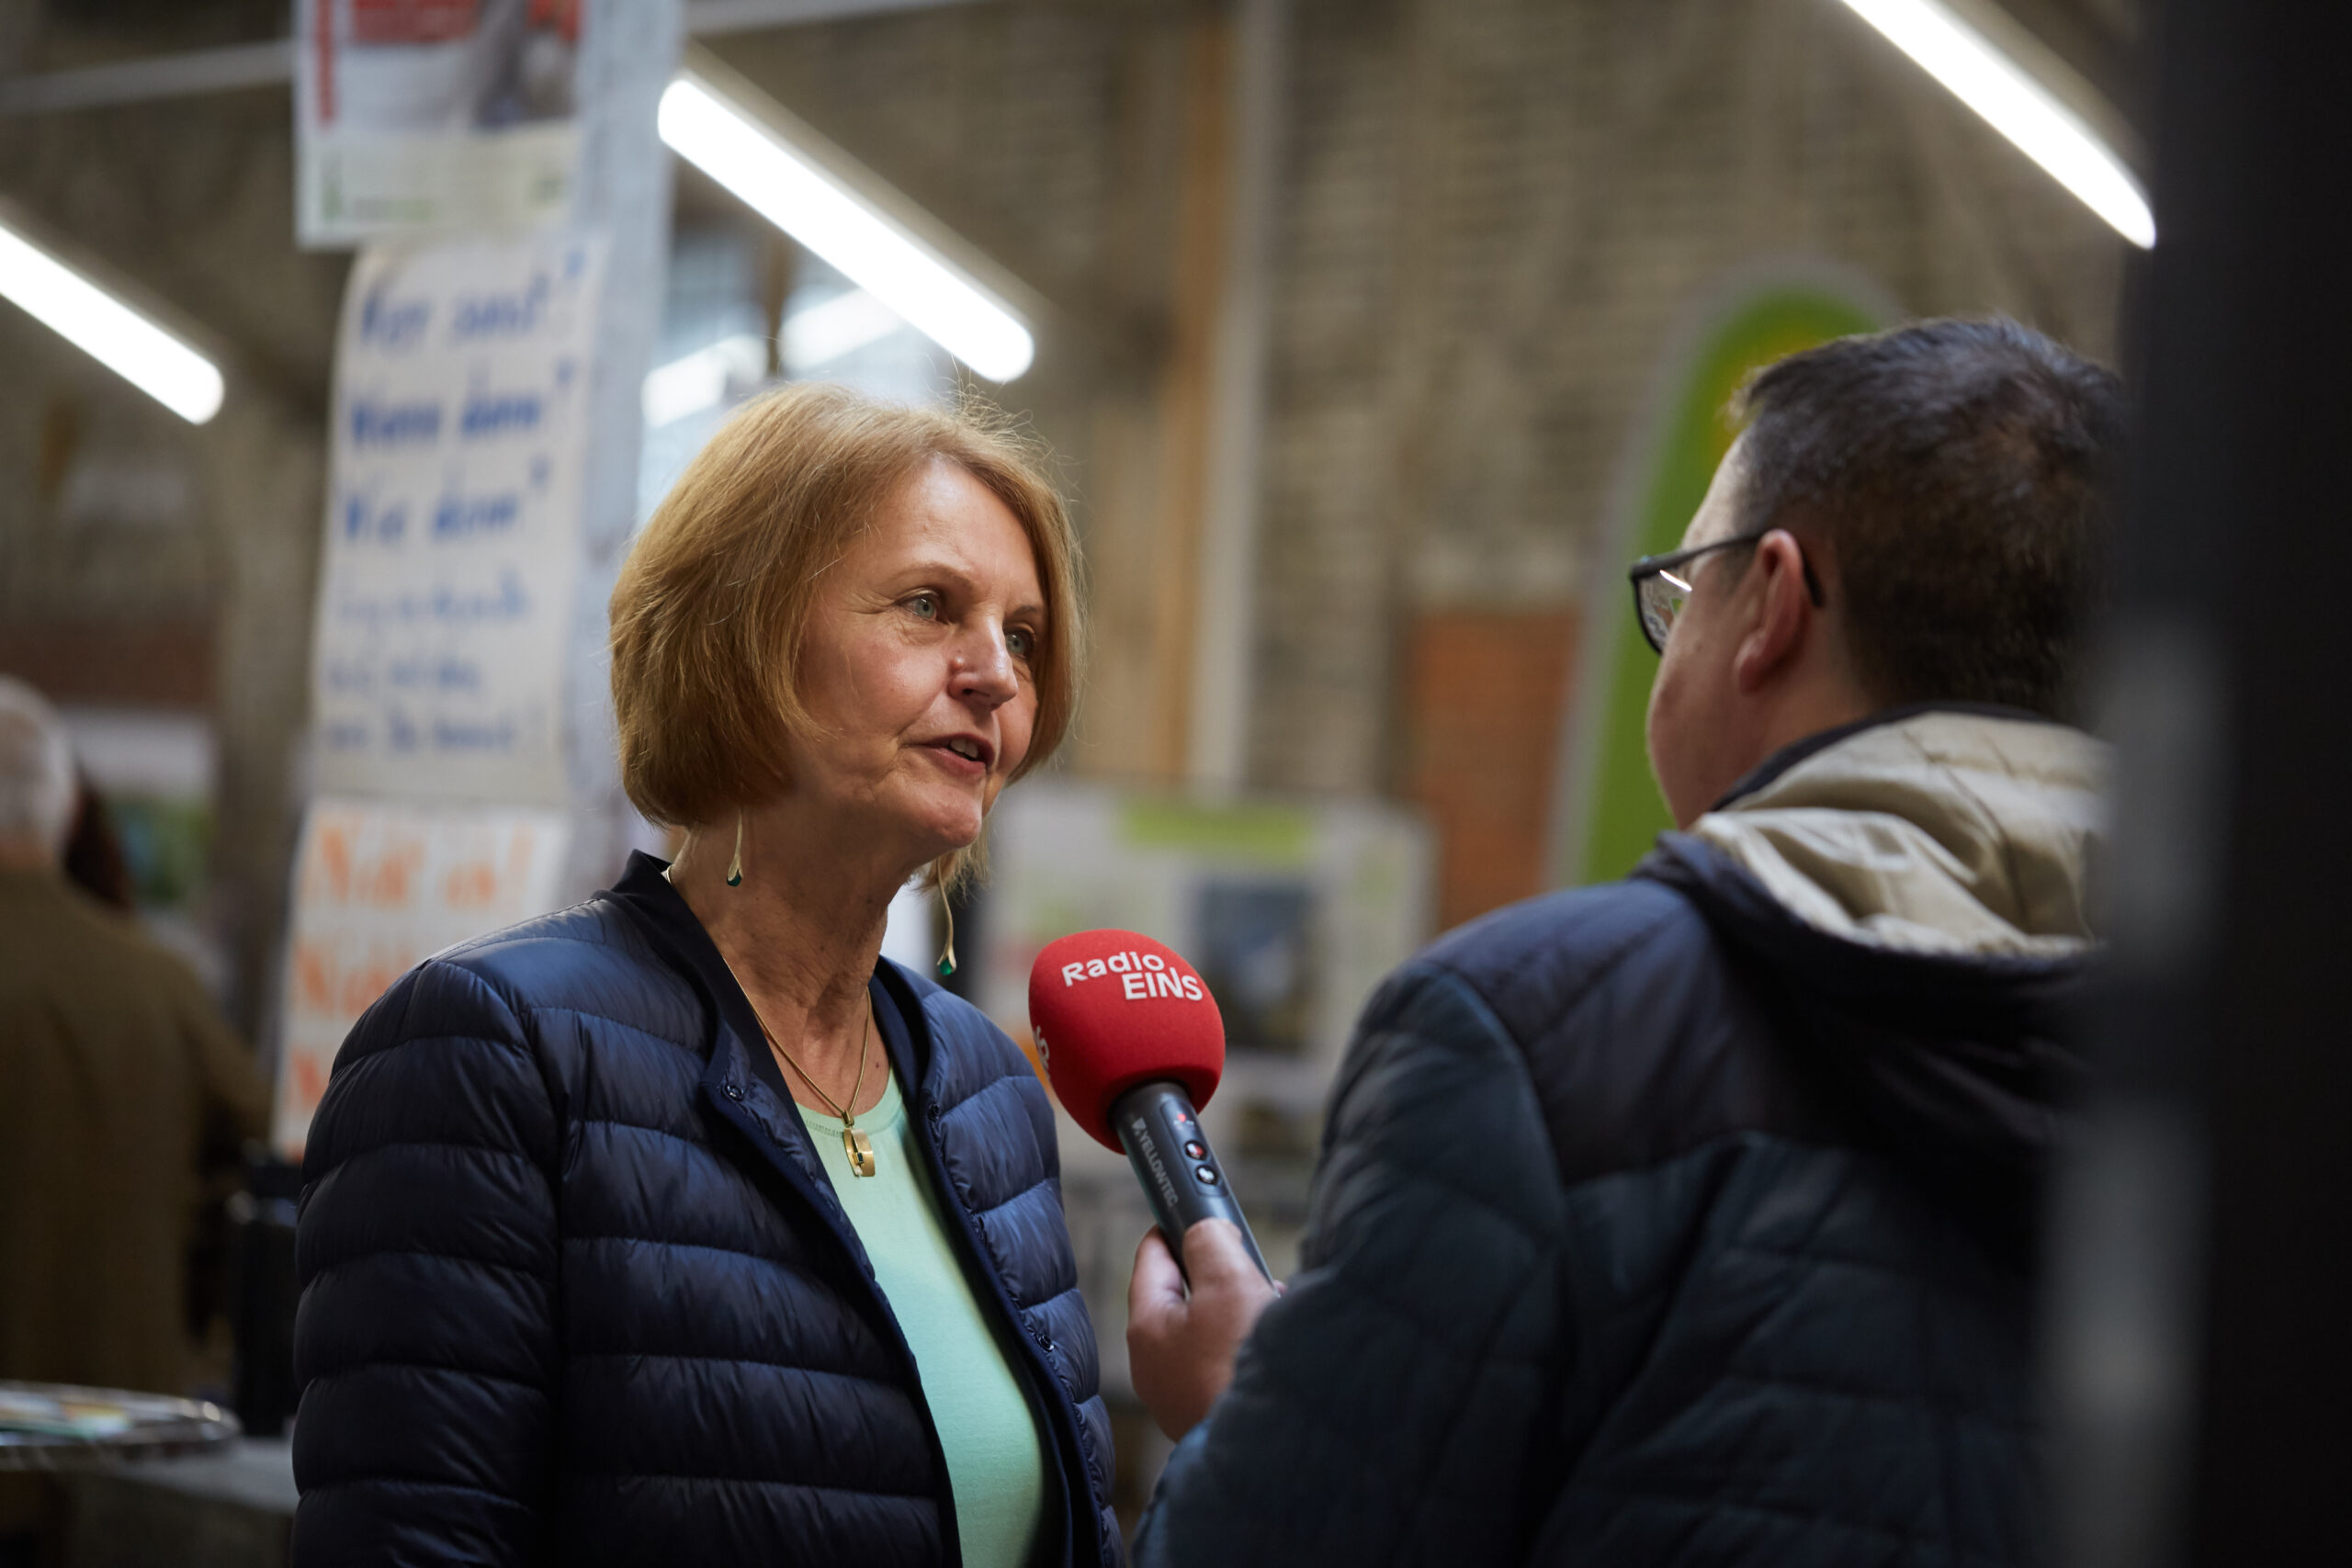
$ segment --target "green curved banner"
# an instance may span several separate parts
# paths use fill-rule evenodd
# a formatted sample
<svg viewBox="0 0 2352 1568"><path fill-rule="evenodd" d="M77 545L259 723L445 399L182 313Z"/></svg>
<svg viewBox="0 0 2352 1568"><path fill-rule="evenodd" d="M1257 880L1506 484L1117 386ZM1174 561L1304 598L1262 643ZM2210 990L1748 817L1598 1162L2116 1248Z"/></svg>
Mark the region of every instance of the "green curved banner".
<svg viewBox="0 0 2352 1568"><path fill-rule="evenodd" d="M1733 396L1755 370L1838 336L1879 330L1894 314L1885 300L1860 281L1780 278L1758 283L1715 302L1668 384L1670 390L1644 436L1647 452L1630 519L1617 527L1625 560L1599 560L1587 614L1595 617L1569 722L1577 738L1560 809L1571 818L1556 825L1555 882L1566 886L1623 877L1672 822L1648 764L1644 719L1657 661L1634 619L1622 569L1634 558L1674 549L1737 431L1728 411Z"/></svg>

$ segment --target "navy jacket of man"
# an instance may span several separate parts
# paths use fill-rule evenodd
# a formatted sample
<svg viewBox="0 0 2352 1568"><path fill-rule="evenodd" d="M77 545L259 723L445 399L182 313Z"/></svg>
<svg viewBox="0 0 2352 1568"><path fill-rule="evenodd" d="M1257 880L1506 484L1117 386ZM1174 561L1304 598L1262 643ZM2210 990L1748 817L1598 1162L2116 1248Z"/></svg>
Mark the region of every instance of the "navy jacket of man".
<svg viewBox="0 0 2352 1568"><path fill-rule="evenodd" d="M576 907L437 954L394 985L353 1030L309 1137L300 1232L296 1560L303 1564L532 1562L925 1568L959 1560L947 1472L911 1355L793 1107L775 1089L757 1023L707 935L651 859L637 855L619 886ZM1045 1431L1047 1509L1036 1555L1046 1564L1115 1564L1122 1548L1108 1502L1113 1450L1062 1207L1052 1114L1021 1053L975 1009L888 961L874 984L910 1030L883 1032L949 1231Z"/></svg>
<svg viewBox="0 0 2352 1568"><path fill-rule="evenodd" d="M2083 909L2088 850L2099 829L2101 747L2078 732L2005 712L1898 711L1776 756L1687 835L1668 835L1634 880L1532 900L1454 932L1400 970L1370 1005L1335 1090L1299 1271L1241 1350L1232 1388L1173 1454L1136 1545L1138 1564L2014 1564L2038 1556L2038 1461L2029 1343L2040 1178L2080 1077L2064 1027L2092 946Z"/></svg>

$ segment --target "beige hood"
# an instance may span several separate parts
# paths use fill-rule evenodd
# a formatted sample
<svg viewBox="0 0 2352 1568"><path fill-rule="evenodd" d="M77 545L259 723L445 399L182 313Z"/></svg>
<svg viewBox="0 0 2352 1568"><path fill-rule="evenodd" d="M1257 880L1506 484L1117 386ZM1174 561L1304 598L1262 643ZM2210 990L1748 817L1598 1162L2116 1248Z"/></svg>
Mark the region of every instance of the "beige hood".
<svg viewBox="0 0 2352 1568"><path fill-rule="evenodd" d="M1760 788L1699 819L1690 833L1744 867L1799 919L1833 935L1871 946L1922 953L2053 957L2081 953L2093 942L2088 919L2090 863L2106 828L2104 792L2109 748L2082 732L2052 723L1961 710L1928 710L1856 731L1798 761Z"/></svg>

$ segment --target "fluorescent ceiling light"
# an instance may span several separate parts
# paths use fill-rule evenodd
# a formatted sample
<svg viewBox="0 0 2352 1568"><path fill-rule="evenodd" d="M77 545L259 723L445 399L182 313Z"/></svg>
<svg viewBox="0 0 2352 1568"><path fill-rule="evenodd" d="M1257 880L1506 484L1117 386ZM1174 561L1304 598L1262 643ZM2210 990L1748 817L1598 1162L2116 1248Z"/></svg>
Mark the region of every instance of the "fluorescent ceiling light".
<svg viewBox="0 0 2352 1568"><path fill-rule="evenodd" d="M641 387L643 418L648 428L658 428L724 403L733 389L757 384L767 372L767 346L761 337L739 333L680 357L650 372Z"/></svg>
<svg viewBox="0 0 2352 1568"><path fill-rule="evenodd" d="M805 373L887 337L905 325L899 315L865 289L850 289L791 314L783 326L784 361L793 374Z"/></svg>
<svg viewBox="0 0 2352 1568"><path fill-rule="evenodd" d="M190 423L203 424L219 411L225 392L222 376L213 362L43 250L0 225L0 294Z"/></svg>
<svg viewBox="0 0 2352 1568"><path fill-rule="evenodd" d="M980 375L1001 383L1024 373L1034 358L1034 339L1024 324L1005 304L786 141L688 72L673 82L661 99L658 124L663 141Z"/></svg>
<svg viewBox="0 0 2352 1568"><path fill-rule="evenodd" d="M2145 196L2127 166L2086 123L2040 83L1938 0L1843 0L1849 6L2133 244L2149 249L2156 241L2155 224Z"/></svg>

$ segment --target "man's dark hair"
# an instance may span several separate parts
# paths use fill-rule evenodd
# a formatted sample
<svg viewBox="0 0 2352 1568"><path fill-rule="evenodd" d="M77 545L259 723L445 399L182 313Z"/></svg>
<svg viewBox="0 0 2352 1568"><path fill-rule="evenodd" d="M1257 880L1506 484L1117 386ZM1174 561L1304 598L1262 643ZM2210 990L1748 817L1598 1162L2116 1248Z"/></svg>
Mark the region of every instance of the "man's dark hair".
<svg viewBox="0 0 2352 1568"><path fill-rule="evenodd" d="M1837 341L1781 361L1758 374L1743 394L1745 479L1739 533L1786 527L1827 544L1840 581L1838 614L1859 681L1882 705L1948 699L1995 703L2071 719L2102 580L2112 484L2125 444L2125 402L2118 378L2032 330L2001 319L1930 321Z"/></svg>

